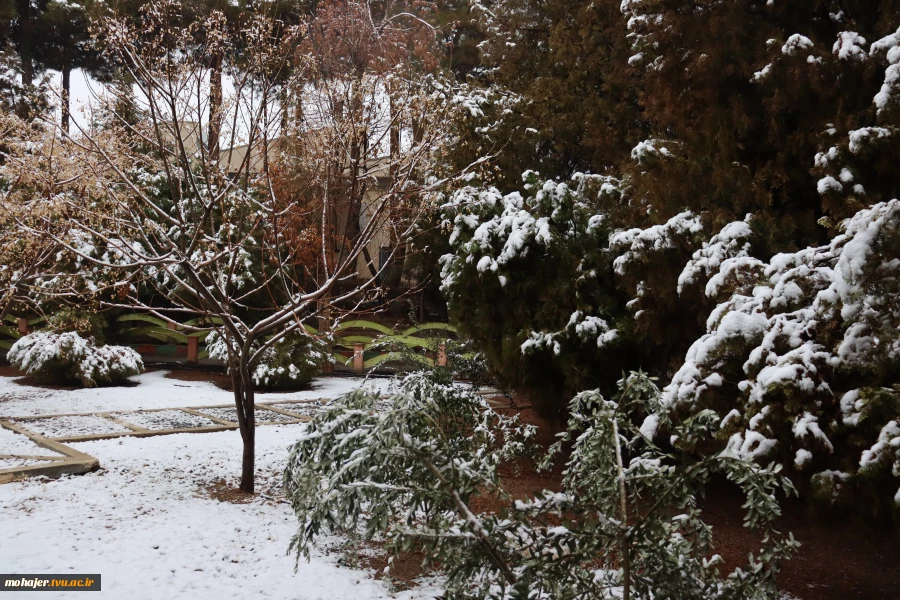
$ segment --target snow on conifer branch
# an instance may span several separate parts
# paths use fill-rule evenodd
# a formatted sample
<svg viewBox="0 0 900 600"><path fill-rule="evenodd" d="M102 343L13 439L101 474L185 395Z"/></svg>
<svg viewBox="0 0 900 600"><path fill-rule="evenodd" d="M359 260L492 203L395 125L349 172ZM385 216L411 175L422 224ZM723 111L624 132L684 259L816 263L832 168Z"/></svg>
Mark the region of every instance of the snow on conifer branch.
<svg viewBox="0 0 900 600"><path fill-rule="evenodd" d="M860 211L842 225L843 232L828 245L774 256L768 263L746 260L734 269L740 274L731 296L710 314L707 333L691 345L685 361L663 393L663 399L670 412L682 415L709 407L723 417L718 435L728 452L781 463L813 483L839 481L815 475L845 464L843 486L871 484L883 490L880 501L889 501L900 482L896 469L865 469L868 455L849 439L868 439L872 445L889 427L888 419L900 409L900 395L889 374L900 364L900 315L892 304L900 279L900 200L890 200ZM719 277L731 269L727 261L721 262ZM837 495L829 502L847 502L846 495ZM867 476L857 481L857 473Z"/></svg>
<svg viewBox="0 0 900 600"><path fill-rule="evenodd" d="M773 593L779 561L790 555L797 543L772 529L772 520L780 513L774 492L792 493L792 487L778 472L732 456L713 456L686 466L658 449L630 421L634 411L654 412L660 392L644 372L623 376L615 401L606 400L596 391L583 392L572 399L567 430L541 462L545 467L570 443L561 492L544 491L529 499L513 499L505 490L497 468L527 450L533 431L512 418L501 416L476 395L427 374L408 375L385 403L368 392L355 392L330 404L292 448L285 476L286 488L300 523L291 548L306 557L317 540L328 533L361 533L365 538L387 540L392 552L417 549L443 569L447 598L509 600L516 598L651 598L761 597ZM724 576L719 572L721 558L713 552L711 527L702 522L694 498L716 472L739 484L747 496L746 524L766 531L765 541L756 559ZM714 421L708 412L681 423L667 422L683 439L705 438L713 432ZM479 495L499 500L499 512L480 512L474 508Z"/></svg>

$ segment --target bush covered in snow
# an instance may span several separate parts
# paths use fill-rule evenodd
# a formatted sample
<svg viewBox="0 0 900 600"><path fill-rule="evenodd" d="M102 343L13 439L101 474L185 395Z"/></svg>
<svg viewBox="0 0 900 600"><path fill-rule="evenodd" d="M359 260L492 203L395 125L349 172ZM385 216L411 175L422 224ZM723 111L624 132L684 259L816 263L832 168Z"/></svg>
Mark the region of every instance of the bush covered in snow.
<svg viewBox="0 0 900 600"><path fill-rule="evenodd" d="M83 338L76 332L53 333L49 332L36 332L20 338L10 349L7 356L13 366L43 381L57 383L77 383L86 387L94 387L119 384L130 376L138 374L143 370L143 364L139 354L130 348L119 346L96 346L92 340Z"/></svg>
<svg viewBox="0 0 900 600"><path fill-rule="evenodd" d="M330 359L327 347L323 342L308 335L290 334L275 343L273 347L265 351L259 362L253 370L253 381L260 389L275 390L296 389L308 385Z"/></svg>
<svg viewBox="0 0 900 600"><path fill-rule="evenodd" d="M442 208L449 235L450 252L442 257L442 288L461 333L483 352L492 373L501 385L512 385L557 412L576 391L597 385L597 373L587 367L599 361L613 369L624 367L620 345L623 337L622 304L612 291L612 275L605 252L609 230L603 218L597 214L599 203L613 203L620 193L616 181L603 177L577 176L565 183L543 180L534 171L523 174L522 190L504 194L492 187L467 186L449 195Z"/></svg>
<svg viewBox="0 0 900 600"><path fill-rule="evenodd" d="M308 335L294 332L281 337L270 347L264 350L256 363L251 368L252 379L257 388L263 390L288 390L301 388L309 384L327 362L333 361L324 342ZM224 337L217 332L213 332L206 339L210 359L221 360L230 365L227 346Z"/></svg>
<svg viewBox="0 0 900 600"><path fill-rule="evenodd" d="M508 383L560 404L561 393L597 387L607 394L620 369L644 368L667 383L664 412L676 421L709 409L719 417L719 431L690 451L707 457L724 453L782 464L806 496L885 521L900 507L900 395L897 200L900 189L900 25L897 0L850 4L828 0L801 7L782 2L710 2L698 4L629 0L601 7L597 2L499 0L473 11L484 27L486 69L470 79L470 98L504 97L508 102L483 102L461 126L458 164L468 164L487 147L515 149L476 170L481 188L471 179L449 193L444 210L451 249L443 264L443 285L453 317ZM516 173L537 166L545 181L528 174L521 186ZM544 32L535 44L534 23Z"/></svg>
<svg viewBox="0 0 900 600"><path fill-rule="evenodd" d="M605 394L614 391L617 372L636 366L664 374L672 362L680 360L693 339L702 332L703 296L689 284L681 297L677 293L681 268L703 245L709 225L702 217L686 210L656 226L615 229L630 201L628 183L604 176L577 175L565 183L542 179L535 171L524 172L522 190L504 194L492 187L467 186L452 193L442 207L449 238L450 252L442 257L442 288L457 326L483 352L498 381L532 397L550 417L564 412L567 398L584 389L598 386ZM718 266L716 248L708 249L705 265Z"/></svg>
<svg viewBox="0 0 900 600"><path fill-rule="evenodd" d="M286 490L300 522L291 547L307 559L318 537L332 532L385 540L393 551L418 550L443 567L447 599L578 598L620 598L737 599L774 597L779 561L789 556L796 545L791 537L784 538L771 527L779 511L776 493L793 491L789 482L773 470L733 455L714 455L686 465L655 447L630 419L632 412L651 410L658 400L658 389L643 373L633 373L620 381L616 401L605 400L597 391L582 392L571 401L568 428L543 462L545 466L570 443L561 492L544 491L532 499L515 500L504 490L498 469L526 452L534 429L493 411L483 398L422 373L405 377L387 408L380 408L378 395L359 390L335 401L319 414L292 448L285 474ZM721 557L713 552L712 529L701 520L696 498L714 473L724 474L747 494L745 523L766 533L761 550L750 557L750 564L723 574ZM719 421L710 411L671 426L683 439L702 439L714 432ZM481 513L476 507L485 496L504 509Z"/></svg>
<svg viewBox="0 0 900 600"><path fill-rule="evenodd" d="M721 301L707 321L707 333L696 341L662 397L668 412L682 416L712 409L720 420L714 444L704 450L780 463L818 499L835 506L853 508L878 519L890 518L892 507L900 510L900 302L900 200L891 200L860 211L842 225L842 232L825 246L776 255L766 262L747 256L736 247L709 272L706 294ZM699 255L684 271L683 277L689 277L705 259ZM726 237L741 224L731 224L717 237Z"/></svg>

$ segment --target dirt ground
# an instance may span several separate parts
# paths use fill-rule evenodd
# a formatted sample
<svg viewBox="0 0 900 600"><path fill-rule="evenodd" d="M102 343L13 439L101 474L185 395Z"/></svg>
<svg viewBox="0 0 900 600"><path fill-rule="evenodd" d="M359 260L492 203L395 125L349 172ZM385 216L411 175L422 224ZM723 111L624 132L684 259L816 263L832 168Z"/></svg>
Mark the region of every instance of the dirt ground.
<svg viewBox="0 0 900 600"><path fill-rule="evenodd" d="M207 381L212 383L221 389L228 391L232 390L232 382L230 376L222 372L199 370L173 370L166 374L166 378L187 382L192 381Z"/></svg>

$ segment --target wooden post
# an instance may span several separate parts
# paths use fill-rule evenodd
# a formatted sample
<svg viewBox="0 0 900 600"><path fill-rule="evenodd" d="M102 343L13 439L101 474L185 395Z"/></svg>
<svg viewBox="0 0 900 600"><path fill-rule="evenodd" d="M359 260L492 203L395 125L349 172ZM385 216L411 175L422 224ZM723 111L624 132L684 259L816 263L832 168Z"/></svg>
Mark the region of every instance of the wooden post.
<svg viewBox="0 0 900 600"><path fill-rule="evenodd" d="M354 350L353 359L353 369L357 371L364 371L364 344L360 343L355 343L353 346Z"/></svg>
<svg viewBox="0 0 900 600"><path fill-rule="evenodd" d="M332 325L331 312L327 299L317 301L318 325L319 335L330 330ZM329 360L322 365L322 374L329 374L334 373L334 363ZM331 342L327 342L326 347L330 357L334 351L334 347Z"/></svg>
<svg viewBox="0 0 900 600"><path fill-rule="evenodd" d="M177 330L178 326L178 324L174 322L168 320L167 325L167 329L172 330Z"/></svg>
<svg viewBox="0 0 900 600"><path fill-rule="evenodd" d="M199 359L199 338L195 336L188 337L187 362L190 363L198 363Z"/></svg>
<svg viewBox="0 0 900 600"><path fill-rule="evenodd" d="M443 342L438 345L437 360L437 366L446 366L447 364L446 346Z"/></svg>
<svg viewBox="0 0 900 600"><path fill-rule="evenodd" d="M23 336L28 334L29 330L28 321L24 318L17 318L17 324L18 332Z"/></svg>

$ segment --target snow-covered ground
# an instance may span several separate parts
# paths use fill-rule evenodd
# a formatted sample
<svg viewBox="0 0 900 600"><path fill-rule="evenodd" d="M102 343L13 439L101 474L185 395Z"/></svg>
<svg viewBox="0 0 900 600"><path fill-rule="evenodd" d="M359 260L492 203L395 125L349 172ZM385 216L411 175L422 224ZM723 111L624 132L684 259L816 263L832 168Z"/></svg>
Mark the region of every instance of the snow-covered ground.
<svg viewBox="0 0 900 600"><path fill-rule="evenodd" d="M46 462L40 459L24 458L7 458L1 455L8 455L32 457L42 457L65 458L60 454L35 445L29 438L0 427L0 469L41 464Z"/></svg>
<svg viewBox="0 0 900 600"><path fill-rule="evenodd" d="M385 598L412 599L433 597L438 591L426 585L392 595L386 584L375 580L370 572L339 567L336 555L317 553L309 563L302 559L295 575L295 557L285 555L297 523L287 503L260 497L250 504L221 503L208 495L207 486L220 479L236 482L240 470L241 442L238 431L137 438L119 438L70 445L100 459L103 471L51 481L29 480L0 485L0 563L5 573L101 573L103 591L95 597L115 599L226 599L267 598L291 600L365 600ZM227 403L231 396L209 384L165 379L162 373L149 373L136 378L140 386L68 392L23 387L0 377L0 411L7 416L58 412L84 412L94 410L123 410ZM264 491L280 478L288 446L301 432L303 425L270 425L257 431L257 485ZM359 385L359 379L321 379L314 390L296 394L278 394L274 400L331 397ZM47 592L42 597L70 597L70 592Z"/></svg>
<svg viewBox="0 0 900 600"><path fill-rule="evenodd" d="M28 416L46 414L57 414L218 405L229 404L234 401L232 394L208 382L198 381L182 381L166 378L166 371L152 371L130 378L139 384L133 387L112 387L67 391L25 386L15 383L16 378L0 377L0 417ZM323 398L334 398L361 385L361 379L345 377L325 377L314 381L310 390L290 393L257 393L257 402L276 402L292 400ZM386 389L390 379L370 379L365 385Z"/></svg>

